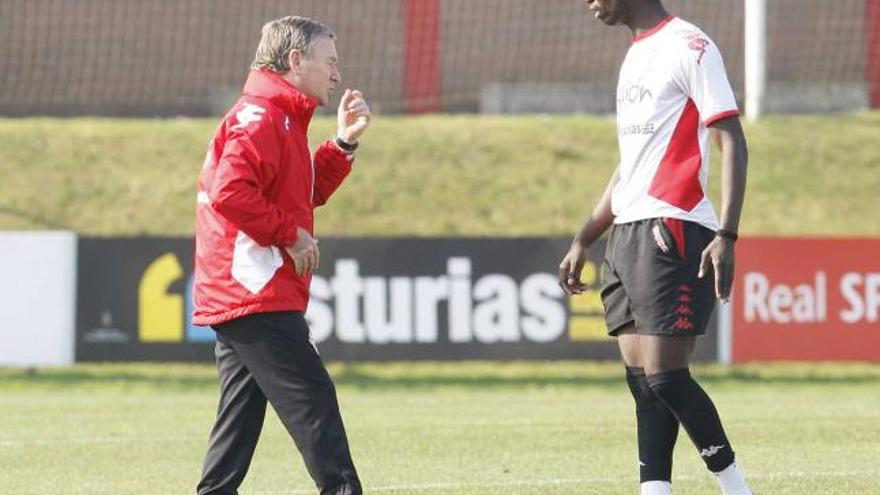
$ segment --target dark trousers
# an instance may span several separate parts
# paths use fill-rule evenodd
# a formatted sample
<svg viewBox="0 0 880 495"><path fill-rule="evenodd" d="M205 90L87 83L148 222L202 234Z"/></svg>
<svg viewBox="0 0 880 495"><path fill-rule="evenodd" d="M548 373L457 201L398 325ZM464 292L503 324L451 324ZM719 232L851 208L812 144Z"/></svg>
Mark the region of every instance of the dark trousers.
<svg viewBox="0 0 880 495"><path fill-rule="evenodd" d="M199 495L235 495L247 472L261 432L268 400L295 442L321 495L359 495L363 492L352 460L333 384L315 348L309 339L309 328L302 312L276 312L250 315L213 327L217 335L216 354L221 393L216 420L211 433L201 479L197 489Z"/></svg>

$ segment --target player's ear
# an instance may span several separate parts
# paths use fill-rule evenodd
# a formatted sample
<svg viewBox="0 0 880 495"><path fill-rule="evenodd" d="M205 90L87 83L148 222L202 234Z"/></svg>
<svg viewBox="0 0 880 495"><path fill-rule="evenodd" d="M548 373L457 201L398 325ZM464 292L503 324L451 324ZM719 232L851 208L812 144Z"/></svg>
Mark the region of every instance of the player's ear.
<svg viewBox="0 0 880 495"><path fill-rule="evenodd" d="M300 74L303 58L303 54L298 50L294 49L289 52L288 57L288 64L291 71L295 74Z"/></svg>

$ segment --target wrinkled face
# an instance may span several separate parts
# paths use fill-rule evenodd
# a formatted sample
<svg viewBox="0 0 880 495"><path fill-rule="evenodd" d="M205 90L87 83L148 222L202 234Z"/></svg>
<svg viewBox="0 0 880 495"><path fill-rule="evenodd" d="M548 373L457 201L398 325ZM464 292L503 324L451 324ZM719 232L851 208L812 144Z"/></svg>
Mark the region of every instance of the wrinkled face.
<svg viewBox="0 0 880 495"><path fill-rule="evenodd" d="M341 79L341 75L337 66L338 58L334 39L327 37L322 37L315 41L310 54L298 57L298 60L291 60L291 64L294 74L294 85L304 94L317 100L320 106L326 105Z"/></svg>
<svg viewBox="0 0 880 495"><path fill-rule="evenodd" d="M628 20L629 14L629 4L634 0L584 0L589 11L590 15L608 25L616 25L623 24Z"/></svg>

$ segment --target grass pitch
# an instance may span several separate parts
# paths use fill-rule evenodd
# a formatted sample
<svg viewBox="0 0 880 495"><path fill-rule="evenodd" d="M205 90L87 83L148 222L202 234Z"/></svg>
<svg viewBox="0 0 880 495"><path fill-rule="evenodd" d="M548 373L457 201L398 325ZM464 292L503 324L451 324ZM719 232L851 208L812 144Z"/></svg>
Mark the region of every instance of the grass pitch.
<svg viewBox="0 0 880 495"><path fill-rule="evenodd" d="M535 495L615 495L637 492L634 408L619 363L543 363L354 364L332 366L356 464L368 494ZM617 159L612 120L601 118L431 116L407 119L379 117L367 136L354 174L318 218L320 235L570 235L599 196ZM200 365L78 365L69 369L27 371L0 369L0 490L3 494L168 495L193 494L219 394L214 367ZM0 119L0 229L62 228L93 235L191 235L196 178L215 120ZM697 368L696 373L718 406L740 462L759 495L880 494L880 365L756 365ZM880 125L880 112L837 116L770 117L746 128L751 150L750 180L742 231L747 234L879 235L880 224L851 213L880 211L880 147L874 145ZM289 437L271 412L242 494L312 494L316 492ZM693 495L719 493L683 431L675 457L675 493ZM313 141L332 132L332 120L316 119ZM717 197L717 162L712 192Z"/></svg>
<svg viewBox="0 0 880 495"><path fill-rule="evenodd" d="M523 363L369 364L331 365L356 462L367 493L488 495L617 494L637 493L634 409L619 363ZM203 365L148 365L78 365L69 369L29 371L0 370L0 481L4 493L17 495L72 494L193 494L218 394L214 367ZM695 373L715 400L743 467L758 494L878 494L880 439L880 365L825 365L698 366ZM315 494L295 447L271 411L242 494ZM674 484L676 493L692 495L719 493L683 430L675 457Z"/></svg>

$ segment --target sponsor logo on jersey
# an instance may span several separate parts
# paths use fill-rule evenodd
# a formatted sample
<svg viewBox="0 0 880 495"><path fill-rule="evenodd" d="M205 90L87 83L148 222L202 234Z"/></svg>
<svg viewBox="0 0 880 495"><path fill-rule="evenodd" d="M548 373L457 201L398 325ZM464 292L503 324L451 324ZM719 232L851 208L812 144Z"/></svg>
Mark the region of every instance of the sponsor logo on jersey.
<svg viewBox="0 0 880 495"><path fill-rule="evenodd" d="M245 128L252 123L262 121L262 115L266 112L265 108L249 103L245 103L243 108L236 113L235 118L239 123L231 127L232 130L236 130Z"/></svg>
<svg viewBox="0 0 880 495"><path fill-rule="evenodd" d="M642 103L646 101L653 101L653 95L651 91L648 87L637 82L625 86L621 86L618 90L617 97L617 101L619 108Z"/></svg>
<svg viewBox="0 0 880 495"><path fill-rule="evenodd" d="M651 135L655 133L655 124L652 122L648 122L643 124L621 125L619 128L618 133L620 137L625 137L633 135Z"/></svg>

